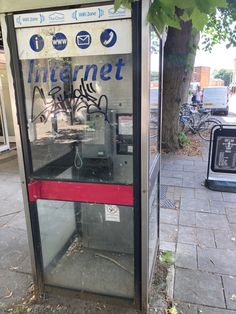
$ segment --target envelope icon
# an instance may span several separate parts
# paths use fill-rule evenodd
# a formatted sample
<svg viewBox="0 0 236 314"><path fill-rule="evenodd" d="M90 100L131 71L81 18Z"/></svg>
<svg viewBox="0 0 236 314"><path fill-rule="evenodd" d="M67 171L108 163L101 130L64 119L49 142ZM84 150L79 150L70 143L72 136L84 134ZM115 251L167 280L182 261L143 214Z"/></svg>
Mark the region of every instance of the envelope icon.
<svg viewBox="0 0 236 314"><path fill-rule="evenodd" d="M83 47L84 46L88 47L91 43L91 36L88 34L84 35L77 35L77 44L80 48L81 45Z"/></svg>

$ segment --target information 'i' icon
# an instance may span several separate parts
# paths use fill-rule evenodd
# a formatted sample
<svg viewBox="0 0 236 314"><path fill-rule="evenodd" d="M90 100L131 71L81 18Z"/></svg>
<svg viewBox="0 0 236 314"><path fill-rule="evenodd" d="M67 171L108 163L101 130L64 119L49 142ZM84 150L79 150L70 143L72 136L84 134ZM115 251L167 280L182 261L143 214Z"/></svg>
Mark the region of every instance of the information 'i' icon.
<svg viewBox="0 0 236 314"><path fill-rule="evenodd" d="M30 39L30 46L32 50L36 52L39 52L43 49L44 45L44 41L42 37L43 36L41 36L37 34L33 35Z"/></svg>

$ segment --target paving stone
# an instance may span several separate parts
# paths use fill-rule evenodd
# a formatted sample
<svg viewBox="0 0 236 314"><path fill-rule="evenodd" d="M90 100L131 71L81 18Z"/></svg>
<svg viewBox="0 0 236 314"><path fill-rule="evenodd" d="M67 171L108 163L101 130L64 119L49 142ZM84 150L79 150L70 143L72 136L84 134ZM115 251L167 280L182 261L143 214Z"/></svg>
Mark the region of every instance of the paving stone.
<svg viewBox="0 0 236 314"><path fill-rule="evenodd" d="M188 187L193 188L197 187L197 186L194 179L190 178L183 178L183 182L182 186L184 187Z"/></svg>
<svg viewBox="0 0 236 314"><path fill-rule="evenodd" d="M214 232L211 230L200 228L196 228L196 244L201 247L211 247L215 248L216 247L215 244Z"/></svg>
<svg viewBox="0 0 236 314"><path fill-rule="evenodd" d="M225 215L221 215L206 213L196 213L196 226L199 227L216 230L218 229L223 230L229 230L229 225L227 219Z"/></svg>
<svg viewBox="0 0 236 314"><path fill-rule="evenodd" d="M182 171L165 170L164 170L161 171L161 176L163 177L178 178L182 179L183 178L183 174Z"/></svg>
<svg viewBox="0 0 236 314"><path fill-rule="evenodd" d="M223 204L224 202L224 206L225 208L236 209L236 202L228 202L224 201Z"/></svg>
<svg viewBox="0 0 236 314"><path fill-rule="evenodd" d="M180 210L179 223L180 225L187 226L196 226L196 214L195 212L187 211Z"/></svg>
<svg viewBox="0 0 236 314"><path fill-rule="evenodd" d="M11 200L2 200L0 196L1 201L0 212L0 217L3 216L14 213L20 212L23 208L23 204L20 202L14 202Z"/></svg>
<svg viewBox="0 0 236 314"><path fill-rule="evenodd" d="M226 213L225 208L225 203L222 201L209 200L210 210L211 213L221 214L225 214Z"/></svg>
<svg viewBox="0 0 236 314"><path fill-rule="evenodd" d="M224 230L216 230L214 231L215 235L216 247L222 249L227 249L236 250L236 238L233 233L232 231Z"/></svg>
<svg viewBox="0 0 236 314"><path fill-rule="evenodd" d="M194 166L194 161L192 160L188 160L181 158L182 159L177 160L179 159L175 160L175 164L180 165L184 165L185 166L189 165L190 166Z"/></svg>
<svg viewBox="0 0 236 314"><path fill-rule="evenodd" d="M185 187L187 188L182 188L181 197L187 199L191 199L195 198L195 193L194 188L189 188Z"/></svg>
<svg viewBox="0 0 236 314"><path fill-rule="evenodd" d="M31 264L31 260L29 256L27 256L20 264L17 269L17 272L25 273L27 274L31 274L32 272Z"/></svg>
<svg viewBox="0 0 236 314"><path fill-rule="evenodd" d="M9 227L11 227L24 230L26 231L27 230L26 227L26 222L25 215L24 211L21 211L21 212L15 215L14 219L10 220L10 222L6 225Z"/></svg>
<svg viewBox="0 0 236 314"><path fill-rule="evenodd" d="M174 190L174 196L175 200L180 200L182 191L182 187L175 187Z"/></svg>
<svg viewBox="0 0 236 314"><path fill-rule="evenodd" d="M163 170L168 170L179 171L183 171L183 165L178 165L172 164L174 165L168 164L167 164L163 166Z"/></svg>
<svg viewBox="0 0 236 314"><path fill-rule="evenodd" d="M160 211L160 221L161 223L172 224L177 225L178 223L178 212L174 209L161 208Z"/></svg>
<svg viewBox="0 0 236 314"><path fill-rule="evenodd" d="M199 314L198 312L197 305L188 303L178 302L174 302L174 306L175 305L177 309L179 314Z"/></svg>
<svg viewBox="0 0 236 314"><path fill-rule="evenodd" d="M176 257L175 261L175 265L178 267L192 269L197 269L197 263L196 246L194 245L178 243L177 246Z"/></svg>
<svg viewBox="0 0 236 314"><path fill-rule="evenodd" d="M230 223L236 223L236 209L226 208L226 214L228 219Z"/></svg>
<svg viewBox="0 0 236 314"><path fill-rule="evenodd" d="M231 232L232 231L233 232L233 236L236 237L236 224L229 224Z"/></svg>
<svg viewBox="0 0 236 314"><path fill-rule="evenodd" d="M222 193L223 197L223 200L229 202L236 202L236 193L228 193L224 192Z"/></svg>
<svg viewBox="0 0 236 314"><path fill-rule="evenodd" d="M220 307L224 308L225 304L222 287L221 278L220 276L203 272L192 270L177 268L176 271L175 283L174 292L174 299L176 302L181 301L188 303L207 305L216 307Z"/></svg>
<svg viewBox="0 0 236 314"><path fill-rule="evenodd" d="M18 267L22 262L28 255L28 250L29 252L26 232L22 231L24 230L15 229L7 227L2 227L4 228L0 228L0 268L9 268L10 266L14 267Z"/></svg>
<svg viewBox="0 0 236 314"><path fill-rule="evenodd" d="M236 301L231 299L233 295L236 295L236 277L230 276L223 276L223 284L225 292L226 302L228 310L229 309L236 310Z"/></svg>
<svg viewBox="0 0 236 314"><path fill-rule="evenodd" d="M0 219L0 228L4 226L13 219L16 215L17 214L8 214L10 215L1 216Z"/></svg>
<svg viewBox="0 0 236 314"><path fill-rule="evenodd" d="M208 248L203 248L197 247L198 261L198 266L199 270L229 275L236 275L236 251L224 249Z"/></svg>
<svg viewBox="0 0 236 314"><path fill-rule="evenodd" d="M227 310L225 309L221 309L213 307L210 307L198 306L198 314L236 314L236 311Z"/></svg>
<svg viewBox="0 0 236 314"><path fill-rule="evenodd" d="M175 243L172 242L160 241L160 250L163 251L168 251L175 252L176 248L176 247Z"/></svg>
<svg viewBox="0 0 236 314"><path fill-rule="evenodd" d="M191 211L201 212L208 211L209 213L209 204L208 200L198 200L194 199L182 198L181 201L181 205L180 209L182 210Z"/></svg>
<svg viewBox="0 0 236 314"><path fill-rule="evenodd" d="M161 180L161 184L175 186L182 186L182 179L178 178L163 177L162 175Z"/></svg>
<svg viewBox="0 0 236 314"><path fill-rule="evenodd" d="M13 302L20 301L22 297L26 295L28 289L32 281L32 279L30 275L14 272L7 270L0 272L0 283L1 281L0 290L0 303L2 302L5 304L12 304ZM10 294L11 291L12 293L12 297L8 297Z"/></svg>
<svg viewBox="0 0 236 314"><path fill-rule="evenodd" d="M192 227L182 226L180 225L179 227L178 242L181 243L196 244L196 229Z"/></svg>
<svg viewBox="0 0 236 314"><path fill-rule="evenodd" d="M184 165L184 171L187 172L195 172L201 174L205 174L206 172L206 171L202 165L199 166L197 165L192 166L188 165Z"/></svg>
<svg viewBox="0 0 236 314"><path fill-rule="evenodd" d="M160 241L171 242L175 243L177 241L177 237L178 227L174 225L169 224L165 224L161 223L160 226Z"/></svg>
<svg viewBox="0 0 236 314"><path fill-rule="evenodd" d="M198 199L205 199L212 200L223 201L222 193L220 192L211 191L205 188L203 189L195 189L195 197Z"/></svg>

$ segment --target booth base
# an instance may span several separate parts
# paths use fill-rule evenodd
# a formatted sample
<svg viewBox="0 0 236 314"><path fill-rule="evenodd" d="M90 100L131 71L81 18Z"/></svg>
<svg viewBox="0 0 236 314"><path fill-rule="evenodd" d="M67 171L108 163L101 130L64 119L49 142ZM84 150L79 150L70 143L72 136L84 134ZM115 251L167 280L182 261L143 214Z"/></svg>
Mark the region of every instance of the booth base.
<svg viewBox="0 0 236 314"><path fill-rule="evenodd" d="M81 291L118 297L132 299L134 298L134 275L132 271L134 262L133 256L128 254L110 252L99 250L88 249L83 247L83 249L77 250L72 250L66 253L57 263L53 265L46 271L44 279L46 284L53 286Z"/></svg>
<svg viewBox="0 0 236 314"><path fill-rule="evenodd" d="M206 179L205 181L205 185L208 189L216 191L225 192L236 193L236 181L228 181L220 180Z"/></svg>

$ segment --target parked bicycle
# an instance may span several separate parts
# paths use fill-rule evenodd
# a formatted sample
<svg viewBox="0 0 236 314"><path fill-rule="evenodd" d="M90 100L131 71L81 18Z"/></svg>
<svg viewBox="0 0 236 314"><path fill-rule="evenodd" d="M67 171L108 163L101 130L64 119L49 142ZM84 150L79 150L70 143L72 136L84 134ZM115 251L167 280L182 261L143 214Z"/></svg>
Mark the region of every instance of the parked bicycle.
<svg viewBox="0 0 236 314"><path fill-rule="evenodd" d="M212 117L210 112L205 109L198 108L194 106L187 104L183 104L180 109L179 120L179 124L181 132L182 130L185 134L189 132L193 134L197 134L203 139L208 141L210 140L210 136L211 130L214 125L220 125L221 121L217 119Z"/></svg>

